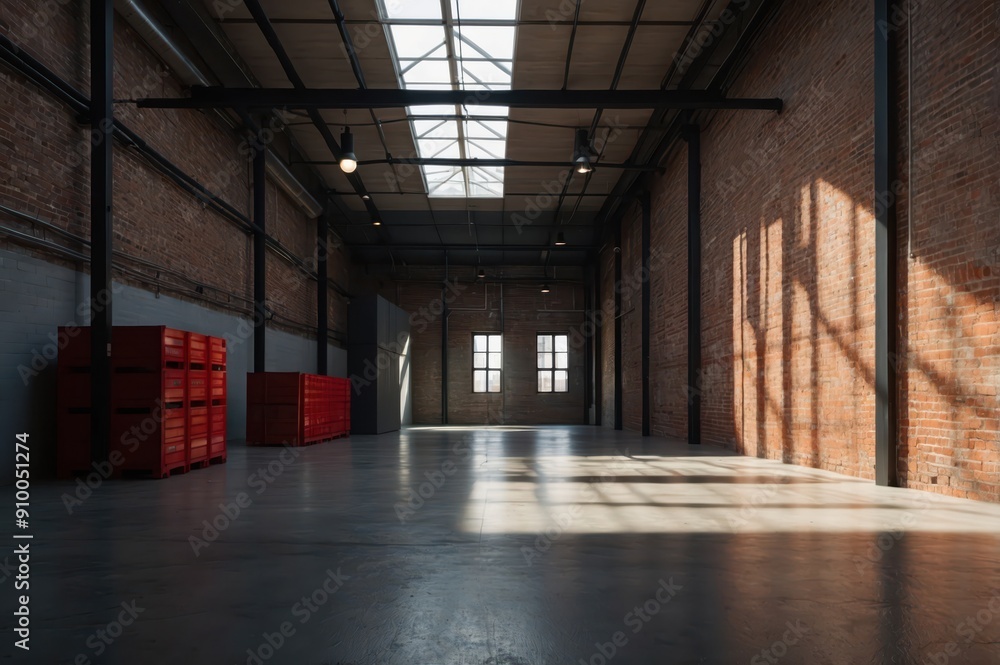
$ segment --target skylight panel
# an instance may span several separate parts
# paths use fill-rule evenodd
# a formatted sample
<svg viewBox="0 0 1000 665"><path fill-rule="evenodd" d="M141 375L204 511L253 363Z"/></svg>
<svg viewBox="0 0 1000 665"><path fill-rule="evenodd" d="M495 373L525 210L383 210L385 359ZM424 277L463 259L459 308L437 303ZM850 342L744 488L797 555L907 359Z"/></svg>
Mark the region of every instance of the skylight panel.
<svg viewBox="0 0 1000 665"><path fill-rule="evenodd" d="M506 154L508 108L480 105L472 91L511 90L518 0L380 0L379 8L387 28L401 87L410 90L454 89L470 91L469 98L459 105L408 107L407 111L419 157L426 159L463 159L502 160ZM462 167L438 164L421 167L429 197L474 197L497 198L503 196L504 168L487 164ZM489 117L484 120L467 116Z"/></svg>

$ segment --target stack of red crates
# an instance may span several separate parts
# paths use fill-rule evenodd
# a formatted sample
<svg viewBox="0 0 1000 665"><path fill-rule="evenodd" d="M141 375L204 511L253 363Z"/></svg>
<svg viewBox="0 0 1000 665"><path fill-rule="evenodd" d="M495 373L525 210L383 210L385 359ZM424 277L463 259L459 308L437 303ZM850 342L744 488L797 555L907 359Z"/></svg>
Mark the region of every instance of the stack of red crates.
<svg viewBox="0 0 1000 665"><path fill-rule="evenodd" d="M116 476L129 472L142 472L161 478L176 472L187 472L193 463L200 466L208 462L208 377L204 369L207 358L207 338L163 326L117 327L113 329L112 377L111 381L112 413L109 458ZM90 328L60 328L60 338L68 341L59 354L57 410L57 472L64 477L90 471Z"/></svg>
<svg viewBox="0 0 1000 665"><path fill-rule="evenodd" d="M223 338L208 337L209 347L209 388L208 403L209 427L208 458L213 463L225 462L227 458L226 437L227 389L227 379L226 342Z"/></svg>
<svg viewBox="0 0 1000 665"><path fill-rule="evenodd" d="M301 446L335 438L349 434L349 399L347 379L300 373L263 372L248 374L247 445L280 445Z"/></svg>

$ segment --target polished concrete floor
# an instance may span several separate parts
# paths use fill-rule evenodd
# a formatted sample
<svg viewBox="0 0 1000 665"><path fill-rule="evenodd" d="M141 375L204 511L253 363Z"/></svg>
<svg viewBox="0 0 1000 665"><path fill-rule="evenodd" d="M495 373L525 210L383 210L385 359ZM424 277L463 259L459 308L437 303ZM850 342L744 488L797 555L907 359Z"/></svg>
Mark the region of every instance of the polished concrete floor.
<svg viewBox="0 0 1000 665"><path fill-rule="evenodd" d="M0 654L28 663L384 665L492 665L809 663L987 664L1000 662L1000 506L874 486L866 481L698 447L588 427L413 428L398 434L342 440L296 450L233 447L228 464L158 481L107 481L79 503L67 499L76 487L68 482L35 484L32 498L31 653L14 650L9 628ZM15 596L12 577L4 573L5 598ZM3 624L10 622L12 601L5 600Z"/></svg>

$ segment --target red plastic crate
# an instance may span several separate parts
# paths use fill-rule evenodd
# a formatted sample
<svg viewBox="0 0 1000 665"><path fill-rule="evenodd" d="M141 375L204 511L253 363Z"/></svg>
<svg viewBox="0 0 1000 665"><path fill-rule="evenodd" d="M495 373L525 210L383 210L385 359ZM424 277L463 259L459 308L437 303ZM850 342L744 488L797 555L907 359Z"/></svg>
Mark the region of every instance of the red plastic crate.
<svg viewBox="0 0 1000 665"><path fill-rule="evenodd" d="M124 407L116 409L112 416L112 436L109 449L120 453L124 461L116 470L116 476L127 472L148 473L160 479L178 471L188 471L186 412L184 407L169 409L147 409L140 407Z"/></svg>
<svg viewBox="0 0 1000 665"><path fill-rule="evenodd" d="M209 372L206 370L188 370L187 375L188 397L189 401L207 401L209 398Z"/></svg>
<svg viewBox="0 0 1000 665"><path fill-rule="evenodd" d="M188 363L200 369L207 369L209 357L209 346L208 337L202 334L186 332L187 342Z"/></svg>
<svg viewBox="0 0 1000 665"><path fill-rule="evenodd" d="M213 400L221 399L225 399L227 395L227 379L225 371L211 371L209 374L209 398Z"/></svg>
<svg viewBox="0 0 1000 665"><path fill-rule="evenodd" d="M345 380L310 374L276 373L258 373L248 375L247 445L302 445L330 439L344 435L349 430L344 403L334 395L339 385L342 390Z"/></svg>
<svg viewBox="0 0 1000 665"><path fill-rule="evenodd" d="M227 363L226 356L226 339L214 337L208 337L209 353L209 362L212 368L225 368Z"/></svg>
<svg viewBox="0 0 1000 665"><path fill-rule="evenodd" d="M186 332L163 326L115 326L112 331L112 366L125 367L173 367L183 369L187 361L187 349Z"/></svg>

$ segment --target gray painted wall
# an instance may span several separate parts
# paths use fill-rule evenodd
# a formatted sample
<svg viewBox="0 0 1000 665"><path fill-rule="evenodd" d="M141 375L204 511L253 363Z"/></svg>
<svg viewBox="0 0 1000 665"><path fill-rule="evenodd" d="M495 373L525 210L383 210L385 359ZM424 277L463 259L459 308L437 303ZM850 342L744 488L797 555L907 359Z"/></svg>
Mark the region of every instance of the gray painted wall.
<svg viewBox="0 0 1000 665"><path fill-rule="evenodd" d="M30 433L33 475L49 475L54 468L55 432L56 358L48 361L44 356L55 356L55 334L58 326L89 323L89 313L81 318L76 310L89 296L89 276L15 251L0 249L0 435L5 443L0 448L6 451L0 459L0 484L10 484L13 480L13 445L15 433ZM252 333L243 339L240 333L249 327L236 316L129 286L118 285L113 308L114 325L165 325L184 330L226 338L228 342L228 395L227 430L229 440L245 439L246 403L246 372L252 369L253 344ZM315 372L316 341L269 328L266 339L267 371ZM343 348L328 346L328 375L347 377L347 353Z"/></svg>

